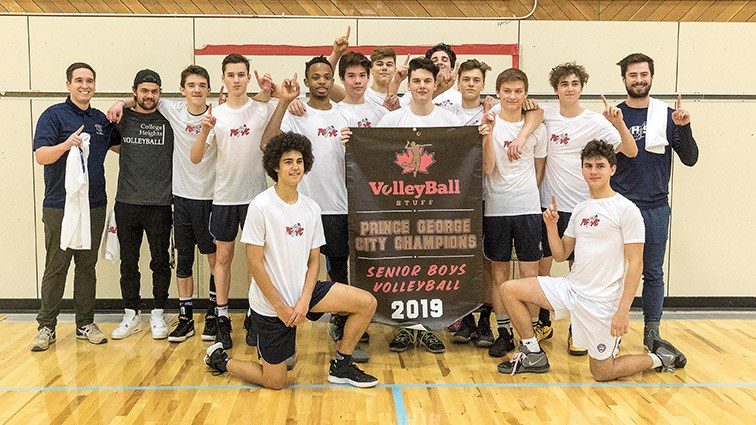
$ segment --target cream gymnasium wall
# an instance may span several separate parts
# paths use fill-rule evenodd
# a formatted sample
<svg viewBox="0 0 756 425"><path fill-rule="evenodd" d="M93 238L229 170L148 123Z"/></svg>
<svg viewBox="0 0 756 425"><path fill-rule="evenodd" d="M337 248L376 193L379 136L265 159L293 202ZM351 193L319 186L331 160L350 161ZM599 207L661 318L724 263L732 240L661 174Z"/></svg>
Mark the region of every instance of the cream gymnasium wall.
<svg viewBox="0 0 756 425"><path fill-rule="evenodd" d="M331 42L351 25L351 45L397 45L413 55L422 54L424 47L441 41L460 47L459 62L472 56L488 62L494 70L487 82L486 92L493 93L496 73L517 63L529 75L531 97L553 104L553 93L548 84L548 71L559 62L576 61L586 66L591 77L584 91L585 106L600 112L603 107L597 95L604 94L616 103L625 97L616 62L630 52L642 51L657 60L653 92L671 102L675 93L683 93L683 106L691 112L693 129L701 151L699 162L692 170L675 161L671 191L673 211L667 266L668 295L672 297L752 297L756 296L755 226L752 211L756 210L756 192L750 186L756 179L756 169L751 164L756 156L756 86L750 72L756 65L752 47L756 42L756 25L748 23L587 22L331 18L255 18L221 17L2 15L0 21L3 32L0 54L5 65L0 73L0 122L5 133L0 144L0 199L4 199L0 229L5 241L0 246L0 300L12 308L14 300L37 300L45 256L41 206L44 191L41 167L34 162L30 144L37 118L45 108L65 98L65 68L74 61L86 61L96 69L98 97L92 105L104 111L118 98L128 93L136 70L148 67L161 73L166 96L178 94L180 70L194 62L209 69L214 93L220 86L220 61L228 51L249 51L253 69L270 73L277 82L296 73L303 79L304 62L315 54L329 54ZM120 299L118 265L101 259L98 265L98 299ZM238 244L234 263L231 299L247 298L244 244ZM199 256L195 264L196 297L205 298L209 272L205 258ZM109 154L105 166L111 208L118 174L117 155ZM143 298L152 298L146 241L142 251ZM281 45L282 56L268 54L271 45ZM70 283L65 296L71 297Z"/></svg>

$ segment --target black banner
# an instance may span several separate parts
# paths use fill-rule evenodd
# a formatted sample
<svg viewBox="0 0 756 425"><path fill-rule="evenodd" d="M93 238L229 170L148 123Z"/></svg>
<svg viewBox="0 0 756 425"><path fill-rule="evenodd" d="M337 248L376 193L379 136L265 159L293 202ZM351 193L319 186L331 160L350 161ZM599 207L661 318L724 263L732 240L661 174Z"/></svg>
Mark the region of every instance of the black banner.
<svg viewBox="0 0 756 425"><path fill-rule="evenodd" d="M451 323L479 306L483 299L482 278L482 163L481 138L476 127L454 127L450 128L355 128L346 149L347 183L348 190L351 284L371 292L379 302L375 318L380 323L409 325L420 324L432 329L438 329Z"/></svg>

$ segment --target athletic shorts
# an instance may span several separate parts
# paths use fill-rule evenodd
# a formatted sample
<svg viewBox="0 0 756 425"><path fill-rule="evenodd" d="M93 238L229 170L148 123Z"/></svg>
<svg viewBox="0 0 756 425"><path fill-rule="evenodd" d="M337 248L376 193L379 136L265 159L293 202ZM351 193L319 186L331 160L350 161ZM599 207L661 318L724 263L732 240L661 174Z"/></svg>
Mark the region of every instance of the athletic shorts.
<svg viewBox="0 0 756 425"><path fill-rule="evenodd" d="M322 215L321 217L326 241L326 245L321 248L321 253L328 257L349 257L348 220L348 215L344 214L342 215Z"/></svg>
<svg viewBox="0 0 756 425"><path fill-rule="evenodd" d="M274 317L261 315L251 309L251 316L254 328L257 332L257 341L258 355L267 363L272 365L279 364L295 354L296 350L296 327L288 327L276 316ZM334 283L329 281L317 281L309 305L310 310L316 305L327 295ZM324 313L307 312L307 319L313 321L317 321Z"/></svg>
<svg viewBox="0 0 756 425"><path fill-rule="evenodd" d="M210 232L216 241L229 242L235 242L239 227L243 228L245 222L249 204L231 205L221 205L213 204L210 219Z"/></svg>
<svg viewBox="0 0 756 425"><path fill-rule="evenodd" d="M512 258L512 246L516 248L517 260L522 261L539 261L543 256L540 236L542 216L539 214L527 214L529 215L483 217L484 253L487 259L500 262L509 262Z"/></svg>
<svg viewBox="0 0 756 425"><path fill-rule="evenodd" d="M587 347L590 357L599 361L605 360L616 355L621 338L611 336L611 323L619 304L619 299L612 301L596 301L585 298L575 292L572 288L572 282L566 277L560 277L538 276L538 281L547 299L554 309L556 321L570 315L574 346Z"/></svg>
<svg viewBox="0 0 756 425"><path fill-rule="evenodd" d="M558 234L560 238L563 236L568 224L571 217L571 213L559 211L559 217L557 225L558 230ZM552 256L549 245L548 240L547 232L545 223L541 219L542 235L542 240L543 258ZM574 260L574 249L573 251L567 259L567 260L572 261ZM545 212L545 207L541 209Z"/></svg>

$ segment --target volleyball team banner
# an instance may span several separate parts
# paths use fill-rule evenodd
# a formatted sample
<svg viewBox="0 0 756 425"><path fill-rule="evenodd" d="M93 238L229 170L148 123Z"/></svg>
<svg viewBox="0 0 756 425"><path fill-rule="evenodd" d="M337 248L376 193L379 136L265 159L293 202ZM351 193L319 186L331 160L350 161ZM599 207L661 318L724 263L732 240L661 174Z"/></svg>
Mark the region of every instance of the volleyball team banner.
<svg viewBox="0 0 756 425"><path fill-rule="evenodd" d="M355 128L346 149L350 251L350 283L373 294L379 302L374 319L382 323L397 325L423 325L431 329L440 329L477 308L483 300L482 277L482 155L481 138L476 127L438 128Z"/></svg>

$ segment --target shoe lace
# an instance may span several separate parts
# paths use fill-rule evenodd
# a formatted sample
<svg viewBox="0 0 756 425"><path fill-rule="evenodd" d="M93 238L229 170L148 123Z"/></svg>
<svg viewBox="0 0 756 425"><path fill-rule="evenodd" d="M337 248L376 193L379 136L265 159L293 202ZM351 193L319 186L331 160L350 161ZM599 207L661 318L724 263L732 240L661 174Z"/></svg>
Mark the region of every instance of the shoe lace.
<svg viewBox="0 0 756 425"><path fill-rule="evenodd" d="M432 345L437 344L441 342L440 340L434 332L426 331L423 335L421 339L426 345Z"/></svg>
<svg viewBox="0 0 756 425"><path fill-rule="evenodd" d="M51 337L53 333L53 330L49 328L45 327L42 327L39 331L39 335L44 337L47 338Z"/></svg>
<svg viewBox="0 0 756 425"><path fill-rule="evenodd" d="M516 372L519 364L528 356L526 354L520 351L520 352L515 353L510 361L512 364L512 368L511 375L515 375Z"/></svg>
<svg viewBox="0 0 756 425"><path fill-rule="evenodd" d="M134 317L130 317L124 316L119 326L120 327L129 327L130 323L134 320Z"/></svg>

